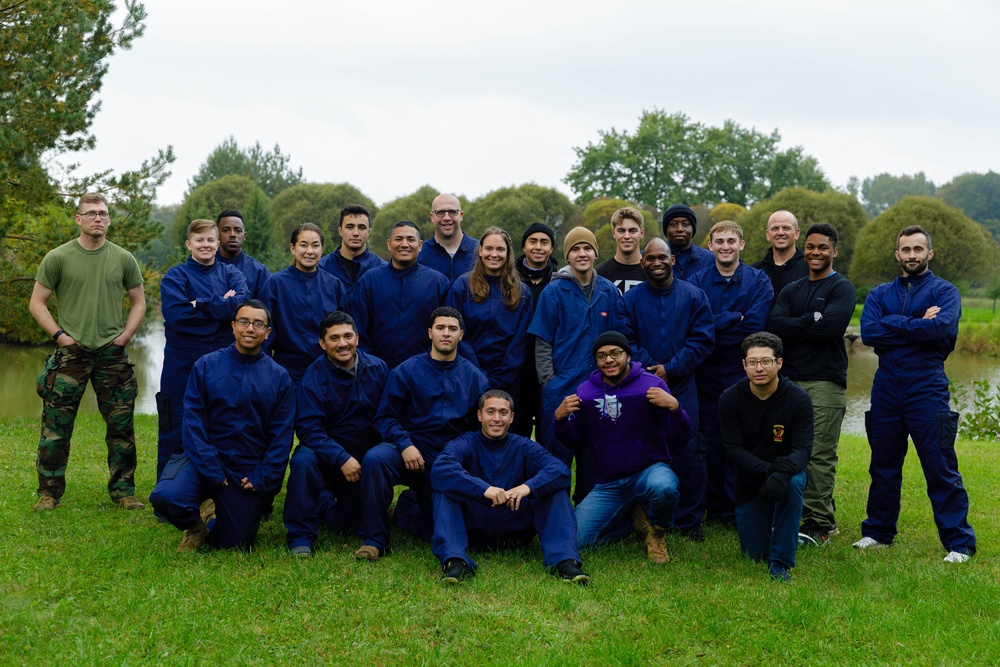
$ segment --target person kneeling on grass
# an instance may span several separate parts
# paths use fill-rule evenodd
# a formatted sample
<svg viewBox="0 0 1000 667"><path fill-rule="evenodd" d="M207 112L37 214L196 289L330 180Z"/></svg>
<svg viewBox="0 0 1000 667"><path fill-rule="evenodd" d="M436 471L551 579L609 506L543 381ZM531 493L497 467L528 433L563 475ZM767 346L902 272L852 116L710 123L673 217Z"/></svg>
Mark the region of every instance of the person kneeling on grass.
<svg viewBox="0 0 1000 667"><path fill-rule="evenodd" d="M295 391L287 371L261 352L261 346L270 333L270 313L262 302L250 299L240 306L232 323L235 343L230 347L207 354L194 363L185 394L182 431L183 453L175 453L168 461L150 499L157 512L185 533L177 552L196 551L206 539L211 547L250 550L265 510L281 487L293 439L295 408ZM199 506L207 499L213 500L199 513Z"/></svg>
<svg viewBox="0 0 1000 667"><path fill-rule="evenodd" d="M678 478L670 467L671 449L687 446L690 434L689 418L662 379L644 370L642 364L631 361L631 349L624 335L611 330L598 336L592 349L598 367L573 395L565 397L555 412L556 432L563 443L578 443L591 449L598 483L576 508L578 542L581 548L622 539L634 530L644 540L648 559L655 564L666 563L670 559L665 540L665 530L671 526L673 513L678 499Z"/></svg>
<svg viewBox="0 0 1000 667"><path fill-rule="evenodd" d="M482 431L467 433L449 442L438 457L431 472L434 520L433 552L444 568L441 582L454 584L474 575L477 563L466 554L470 541L476 546L490 548L503 545L525 543L538 534L546 566L564 582L586 585L591 579L582 569L576 541L576 521L569 496L570 472L567 466L530 439L509 432L514 417L512 397L504 391L493 389L479 397L477 414Z"/></svg>
<svg viewBox="0 0 1000 667"><path fill-rule="evenodd" d="M755 560L768 560L770 577L779 582L787 581L792 577L788 570L794 567L806 477L805 468L811 457L814 423L812 401L805 391L779 374L782 364L782 340L769 332L758 332L746 337L742 343L743 365L747 376L722 392L719 403L721 434L729 463L734 467L735 519L742 553Z"/></svg>

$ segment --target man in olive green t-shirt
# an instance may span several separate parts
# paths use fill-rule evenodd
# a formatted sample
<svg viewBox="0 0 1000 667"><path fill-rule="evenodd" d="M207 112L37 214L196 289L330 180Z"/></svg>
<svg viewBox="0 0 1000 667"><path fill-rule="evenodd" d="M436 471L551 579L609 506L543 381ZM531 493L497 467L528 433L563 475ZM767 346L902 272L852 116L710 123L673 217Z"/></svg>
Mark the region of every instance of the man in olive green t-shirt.
<svg viewBox="0 0 1000 667"><path fill-rule="evenodd" d="M76 414L88 381L93 385L101 413L107 425L106 438L110 476L108 490L113 502L129 510L144 507L134 496L136 459L133 417L138 384L124 348L139 327L145 312L143 277L134 255L105 239L110 220L106 198L97 192L81 196L75 218L81 236L47 253L39 266L29 306L32 316L59 347L48 357L38 380L37 391L43 400L42 427L36 461L39 484L35 511L55 509L65 491L65 473ZM54 292L57 296L59 321L55 320L46 305ZM127 320L122 315L122 291L126 291L131 304Z"/></svg>

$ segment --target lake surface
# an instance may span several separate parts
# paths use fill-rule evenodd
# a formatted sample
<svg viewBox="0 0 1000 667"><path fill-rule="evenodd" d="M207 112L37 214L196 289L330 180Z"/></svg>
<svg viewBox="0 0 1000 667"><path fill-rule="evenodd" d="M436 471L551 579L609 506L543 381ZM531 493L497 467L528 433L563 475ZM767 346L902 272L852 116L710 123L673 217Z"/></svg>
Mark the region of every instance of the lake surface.
<svg viewBox="0 0 1000 667"><path fill-rule="evenodd" d="M35 390L36 380L46 356L52 352L52 347L26 347L0 345L0 416L39 417L42 404ZM145 322L139 333L127 348L136 369L140 389L136 407L138 413L155 414L155 396L163 363L164 333L162 320L155 318ZM871 350L858 342L848 347L849 363L847 401L847 412L843 428L844 432L864 434L864 412L868 409L871 384L877 365L877 358ZM994 388L1000 381L1000 359L989 357L953 353L944 366L948 375L953 382L968 384L986 378ZM96 401L92 388L88 387L81 410L97 411Z"/></svg>

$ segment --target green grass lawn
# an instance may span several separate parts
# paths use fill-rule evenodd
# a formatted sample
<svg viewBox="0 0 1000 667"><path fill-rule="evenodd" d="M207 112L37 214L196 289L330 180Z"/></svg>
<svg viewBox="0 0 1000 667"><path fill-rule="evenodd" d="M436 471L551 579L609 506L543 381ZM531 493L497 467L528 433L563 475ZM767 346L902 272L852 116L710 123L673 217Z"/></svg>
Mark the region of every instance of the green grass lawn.
<svg viewBox="0 0 1000 667"><path fill-rule="evenodd" d="M849 546L859 537L868 483L866 441L853 435L842 439L837 496L841 531L826 547L801 550L791 584L771 583L762 565L739 558L735 533L712 527L704 544L669 538L674 561L660 568L646 565L638 544L631 540L585 554L585 567L594 579L590 588L564 585L543 570L538 548L517 552L479 554L480 574L458 588L438 585L439 568L427 545L395 534L394 553L378 563L356 562L352 556L359 540L322 533L314 559L299 561L287 554L279 511L262 527L255 552L175 554L181 532L156 522L150 509L127 513L107 500L103 424L96 414L79 419L65 497L55 512L34 514L36 420L0 419L0 540L0 665L356 665L509 663L532 665L992 665L1000 663L1000 566L996 556L999 450L996 443L961 442L958 455L973 507L970 520L978 532L980 553L965 565L944 564L915 454L907 458L900 532L894 548L862 554ZM154 478L155 417L138 419L140 454L139 497L145 500Z"/></svg>

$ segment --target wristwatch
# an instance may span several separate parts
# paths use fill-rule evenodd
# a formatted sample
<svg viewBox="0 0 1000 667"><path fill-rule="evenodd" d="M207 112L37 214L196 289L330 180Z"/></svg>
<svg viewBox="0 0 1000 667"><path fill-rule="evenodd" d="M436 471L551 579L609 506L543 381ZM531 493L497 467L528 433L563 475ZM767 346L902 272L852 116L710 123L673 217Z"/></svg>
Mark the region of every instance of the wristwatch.
<svg viewBox="0 0 1000 667"><path fill-rule="evenodd" d="M52 336L53 341L58 341L58 338L65 333L63 329L58 329Z"/></svg>

